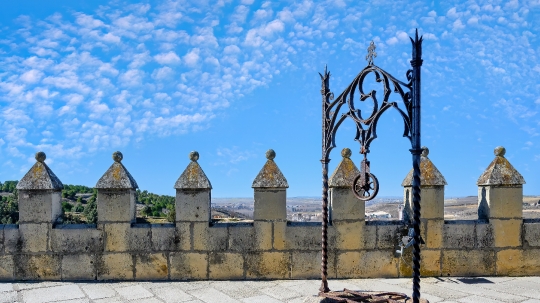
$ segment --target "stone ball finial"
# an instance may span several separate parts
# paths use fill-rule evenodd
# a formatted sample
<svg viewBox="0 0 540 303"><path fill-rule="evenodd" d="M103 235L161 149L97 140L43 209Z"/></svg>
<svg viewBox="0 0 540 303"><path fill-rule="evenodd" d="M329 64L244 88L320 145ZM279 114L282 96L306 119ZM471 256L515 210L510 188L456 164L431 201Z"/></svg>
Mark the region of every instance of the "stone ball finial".
<svg viewBox="0 0 540 303"><path fill-rule="evenodd" d="M422 153L421 154L423 157L427 157L429 153L429 149L425 146L422 146L421 149L422 149Z"/></svg>
<svg viewBox="0 0 540 303"><path fill-rule="evenodd" d="M274 150L273 149L269 149L266 153L266 158L269 160L273 160L275 158L276 154Z"/></svg>
<svg viewBox="0 0 540 303"><path fill-rule="evenodd" d="M495 156L497 156L504 157L504 156L506 152L505 148L503 146L499 146L495 148L494 151Z"/></svg>
<svg viewBox="0 0 540 303"><path fill-rule="evenodd" d="M189 159L194 162L198 161L199 157L199 153L196 151L191 151L189 155Z"/></svg>
<svg viewBox="0 0 540 303"><path fill-rule="evenodd" d="M119 151L117 151L112 154L112 157L114 161L119 163L121 162L123 158L123 154Z"/></svg>
<svg viewBox="0 0 540 303"><path fill-rule="evenodd" d="M46 158L46 154L44 152L40 151L35 154L35 159L39 162L43 163L44 162Z"/></svg>
<svg viewBox="0 0 540 303"><path fill-rule="evenodd" d="M350 158L352 154L351 150L348 148L343 148L341 152L342 157L345 158Z"/></svg>

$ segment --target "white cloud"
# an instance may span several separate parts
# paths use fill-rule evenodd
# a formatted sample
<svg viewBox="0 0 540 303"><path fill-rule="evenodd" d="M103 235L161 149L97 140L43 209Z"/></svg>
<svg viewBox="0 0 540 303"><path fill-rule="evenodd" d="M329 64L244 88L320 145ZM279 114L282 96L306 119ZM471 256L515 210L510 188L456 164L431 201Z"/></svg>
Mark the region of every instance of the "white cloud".
<svg viewBox="0 0 540 303"><path fill-rule="evenodd" d="M163 67L158 69L157 69L152 72L152 78L156 79L157 80L162 80L170 78L174 73L174 72L170 67L166 66Z"/></svg>
<svg viewBox="0 0 540 303"><path fill-rule="evenodd" d="M35 69L33 69L31 70L26 72L21 75L20 78L23 81L29 83L35 83L39 81L40 81L43 76L43 72L40 71Z"/></svg>
<svg viewBox="0 0 540 303"><path fill-rule="evenodd" d="M194 67L196 66L198 62L200 57L199 54L199 50L198 48L194 48L183 57L183 59L186 65L190 67Z"/></svg>
<svg viewBox="0 0 540 303"><path fill-rule="evenodd" d="M154 58L158 63L163 65L168 64L175 64L180 62L180 59L176 53L172 51L171 51L167 53L162 53L155 56L154 57Z"/></svg>

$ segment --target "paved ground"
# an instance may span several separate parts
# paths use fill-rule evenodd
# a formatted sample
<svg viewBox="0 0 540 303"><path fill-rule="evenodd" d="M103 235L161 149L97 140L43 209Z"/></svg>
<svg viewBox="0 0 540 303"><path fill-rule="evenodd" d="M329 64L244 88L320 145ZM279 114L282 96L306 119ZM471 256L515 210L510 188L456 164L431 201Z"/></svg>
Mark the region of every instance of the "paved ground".
<svg viewBox="0 0 540 303"><path fill-rule="evenodd" d="M156 302L211 303L276 303L287 302L294 303L315 302L314 297L321 282L315 280L278 280L276 281L212 281L190 282L138 282L92 283L47 282L29 283L0 283L0 303L24 302L33 303L58 302L67 303L92 302L96 303L115 302L137 302L152 303ZM503 302L515 302L540 303L540 277L488 277L486 278L424 278L421 285L423 297L432 302L476 302L480 303ZM329 284L332 291L341 289L389 291L411 293L411 279L351 279L349 280L331 280Z"/></svg>

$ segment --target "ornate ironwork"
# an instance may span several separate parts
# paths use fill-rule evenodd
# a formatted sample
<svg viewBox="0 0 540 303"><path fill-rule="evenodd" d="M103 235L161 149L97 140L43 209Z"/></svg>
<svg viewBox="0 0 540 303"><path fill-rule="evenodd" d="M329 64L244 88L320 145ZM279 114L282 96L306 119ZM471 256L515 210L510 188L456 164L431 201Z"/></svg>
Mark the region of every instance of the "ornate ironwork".
<svg viewBox="0 0 540 303"><path fill-rule="evenodd" d="M355 179L352 187L353 191L358 198L364 200L374 199L378 191L378 180L370 171L370 166L366 156L370 151L370 143L377 138L377 123L382 114L390 108L397 110L403 119L404 125L403 136L409 139L411 143L411 153L413 157L413 180L412 184L413 206L413 226L414 234L413 255L413 303L419 303L420 293L420 173L419 167L421 150L420 133L420 68L423 62L421 58L422 53L421 48L423 39L418 37L417 29L415 39L411 38L412 46L412 52L411 69L406 72L407 82L400 81L374 64L373 58L377 56L375 51L376 47L373 40L370 44L366 58L368 65L359 73L348 87L335 100L329 86L330 74L326 67L324 73L320 74L322 85L321 89L322 101L322 172L323 176L322 203L322 232L321 293L329 292L327 277L328 189L328 167L330 151L335 147L335 135L341 124L348 118L352 119L356 127L356 135L354 139L360 143L360 153L364 155L364 159L361 164L361 172ZM375 89L368 92L364 91L364 81L369 74L374 74L376 82L383 84L382 103L378 100ZM371 100L374 108L366 114L355 107L355 101L365 102ZM400 108L397 102L389 102L392 93L398 94L405 108Z"/></svg>

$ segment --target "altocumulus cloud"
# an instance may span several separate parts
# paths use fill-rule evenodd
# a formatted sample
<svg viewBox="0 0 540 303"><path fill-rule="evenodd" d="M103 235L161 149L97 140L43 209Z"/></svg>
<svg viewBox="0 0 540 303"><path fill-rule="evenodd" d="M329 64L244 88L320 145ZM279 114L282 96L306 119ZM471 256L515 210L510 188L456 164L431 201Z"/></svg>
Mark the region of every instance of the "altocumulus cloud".
<svg viewBox="0 0 540 303"><path fill-rule="evenodd" d="M540 9L539 1L501 3L497 5L483 1L462 3L448 3L437 11L423 2L387 1L358 3L354 1L308 1L279 3L243 1L219 1L211 5L181 1L160 1L154 5L143 3L130 4L114 1L92 13L56 13L43 20L33 20L25 15L19 18L20 27L1 30L0 51L0 101L2 121L0 149L15 158L44 147L53 155L74 158L102 149L116 148L144 140L147 136L171 136L209 127L213 119L227 109L231 102L258 87L268 86L276 75L301 70L315 74L331 56L352 58L343 66L346 73L355 63L360 69L369 40L376 41L381 66L390 65L404 71L410 66L403 52L414 27L418 27L426 39L424 86L436 91L425 102L457 116L481 106L466 99L476 88L463 88L463 83L474 82L488 91L486 97L494 97L494 108L514 121L525 123L527 132L538 134L535 115L540 109L540 88L534 80L539 74L537 34L540 30L530 12ZM451 107L433 102L442 95L449 95L459 100ZM509 93L506 88L518 83L523 89ZM499 119L497 113L488 119ZM344 84L337 78L337 85Z"/></svg>

